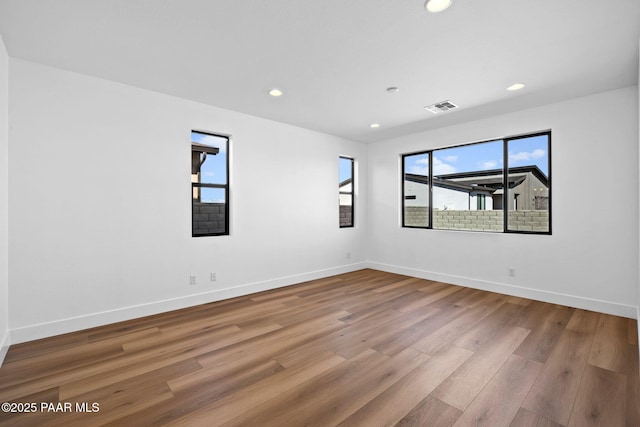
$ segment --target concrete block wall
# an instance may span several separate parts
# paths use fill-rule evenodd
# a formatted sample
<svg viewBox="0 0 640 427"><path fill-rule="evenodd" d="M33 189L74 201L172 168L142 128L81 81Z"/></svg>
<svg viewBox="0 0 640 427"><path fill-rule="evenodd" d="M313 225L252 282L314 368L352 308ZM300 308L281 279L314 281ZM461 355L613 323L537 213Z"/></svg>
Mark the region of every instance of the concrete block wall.
<svg viewBox="0 0 640 427"><path fill-rule="evenodd" d="M352 211L352 206L348 205L340 205L339 208L339 222L340 226L346 226L353 225L352 223L351 225Z"/></svg>
<svg viewBox="0 0 640 427"><path fill-rule="evenodd" d="M221 233L225 231L225 203L207 203L193 202L192 206L193 212L192 219L193 217L193 234L196 235L200 234Z"/></svg>
<svg viewBox="0 0 640 427"><path fill-rule="evenodd" d="M525 210L521 211L509 211L509 230L548 232L549 216L548 211L540 210Z"/></svg>
<svg viewBox="0 0 640 427"><path fill-rule="evenodd" d="M434 210L433 227L439 229L463 230L486 231L500 232L503 231L503 212L499 210L460 211L452 210Z"/></svg>
<svg viewBox="0 0 640 427"><path fill-rule="evenodd" d="M503 212L499 210L462 211L450 210L433 210L433 228L438 229L482 231L488 231L499 232L503 231ZM548 211L526 211L513 211L509 212L509 230L526 231L537 231L544 232L548 231ZM405 226L426 226L428 219L428 209L425 207L405 206Z"/></svg>
<svg viewBox="0 0 640 427"><path fill-rule="evenodd" d="M428 207L412 206L406 206L404 211L405 217L405 226L424 227L428 225Z"/></svg>

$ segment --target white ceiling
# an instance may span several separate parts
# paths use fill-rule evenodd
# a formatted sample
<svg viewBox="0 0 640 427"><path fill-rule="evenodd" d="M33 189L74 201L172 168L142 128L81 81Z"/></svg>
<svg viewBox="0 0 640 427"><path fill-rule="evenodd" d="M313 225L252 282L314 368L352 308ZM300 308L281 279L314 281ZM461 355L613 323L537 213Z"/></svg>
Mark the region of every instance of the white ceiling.
<svg viewBox="0 0 640 427"><path fill-rule="evenodd" d="M420 0L0 0L0 32L10 56L124 83L360 141L373 141L638 83L638 46L640 31L640 0L455 0L452 7L439 15L426 12ZM422 107L448 99L462 108L436 116ZM506 92L505 87L516 82L526 83L526 88L518 92ZM268 96L266 92L275 86L285 92L279 99ZM393 95L384 90L393 85L401 90ZM370 129L370 123L380 123L380 129Z"/></svg>

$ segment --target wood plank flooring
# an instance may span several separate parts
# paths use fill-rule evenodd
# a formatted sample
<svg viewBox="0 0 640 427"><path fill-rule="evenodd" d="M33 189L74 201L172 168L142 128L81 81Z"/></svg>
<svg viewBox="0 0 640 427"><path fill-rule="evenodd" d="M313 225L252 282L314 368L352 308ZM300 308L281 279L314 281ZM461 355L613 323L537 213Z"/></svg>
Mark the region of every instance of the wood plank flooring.
<svg viewBox="0 0 640 427"><path fill-rule="evenodd" d="M266 292L12 346L0 371L0 402L10 402L10 412L0 412L0 425L40 426L147 425L201 426L572 426L640 427L640 394L637 323L633 320L372 270L363 270Z"/></svg>

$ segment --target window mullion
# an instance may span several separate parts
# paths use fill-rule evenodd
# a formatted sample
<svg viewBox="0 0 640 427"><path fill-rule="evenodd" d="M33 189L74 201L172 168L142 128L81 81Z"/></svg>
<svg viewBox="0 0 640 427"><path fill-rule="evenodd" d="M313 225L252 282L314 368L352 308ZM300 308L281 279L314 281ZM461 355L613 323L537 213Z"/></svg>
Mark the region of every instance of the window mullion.
<svg viewBox="0 0 640 427"><path fill-rule="evenodd" d="M502 208L503 212L503 232L506 233L508 229L509 197L509 188L508 159L508 140L506 137L503 141L503 204Z"/></svg>
<svg viewBox="0 0 640 427"><path fill-rule="evenodd" d="M428 169L429 167L428 173L429 177L428 178L428 200L429 198L428 205L428 228L431 229L433 228L433 152L429 150L428 157Z"/></svg>

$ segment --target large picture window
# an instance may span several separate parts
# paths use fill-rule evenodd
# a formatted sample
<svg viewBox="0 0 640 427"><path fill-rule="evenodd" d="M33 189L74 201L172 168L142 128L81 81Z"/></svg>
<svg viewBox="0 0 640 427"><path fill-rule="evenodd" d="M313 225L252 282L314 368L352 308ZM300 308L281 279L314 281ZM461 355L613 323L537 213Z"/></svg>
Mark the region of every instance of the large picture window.
<svg viewBox="0 0 640 427"><path fill-rule="evenodd" d="M551 132L547 131L538 133L402 155L402 227L411 227L450 230L551 234Z"/></svg>
<svg viewBox="0 0 640 427"><path fill-rule="evenodd" d="M191 131L191 181L192 203L192 237L202 236L229 235L229 198L228 159L229 137L197 131Z"/></svg>

